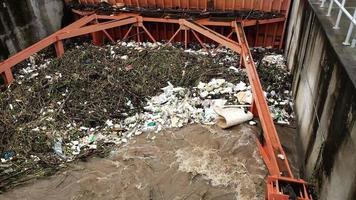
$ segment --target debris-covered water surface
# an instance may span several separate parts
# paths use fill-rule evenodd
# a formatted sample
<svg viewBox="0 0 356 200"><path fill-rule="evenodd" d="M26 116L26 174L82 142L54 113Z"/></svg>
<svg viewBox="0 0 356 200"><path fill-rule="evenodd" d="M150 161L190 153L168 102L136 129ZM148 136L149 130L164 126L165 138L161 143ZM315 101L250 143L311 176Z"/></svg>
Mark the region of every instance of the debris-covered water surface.
<svg viewBox="0 0 356 200"><path fill-rule="evenodd" d="M135 137L125 145L114 151L107 158L90 158L90 162L79 162L71 164L69 168L53 176L30 183L10 191L0 196L2 200L22 199L31 200L47 199L66 200L71 199L75 200L114 199L136 200L140 199L195 200L199 199L214 200L260 200L264 199L266 169L255 142L255 136L259 131L259 127L242 124L227 130L223 130L216 126L194 124L178 129L168 129L157 134L153 132Z"/></svg>
<svg viewBox="0 0 356 200"><path fill-rule="evenodd" d="M217 116L212 108L214 104L251 105L252 96L245 70L239 67L239 56L228 50L222 48L211 56L203 50L184 50L176 46L165 46L159 43L147 43L121 42L116 44L100 47L84 44L68 50L61 59L44 59L44 55L35 55L30 58L26 67L18 70L15 82L0 95L0 150L2 154L0 169L0 191L4 191L31 178L51 174L69 162L78 158L84 158L92 154L104 156L110 151L110 147L127 143L130 138L148 132L158 132L163 129L179 127L193 123L212 124ZM286 68L282 55L270 54L270 50L260 48L253 50L253 55L256 60L261 80L273 117L277 123L288 124L293 117L292 102L290 95L291 77Z"/></svg>

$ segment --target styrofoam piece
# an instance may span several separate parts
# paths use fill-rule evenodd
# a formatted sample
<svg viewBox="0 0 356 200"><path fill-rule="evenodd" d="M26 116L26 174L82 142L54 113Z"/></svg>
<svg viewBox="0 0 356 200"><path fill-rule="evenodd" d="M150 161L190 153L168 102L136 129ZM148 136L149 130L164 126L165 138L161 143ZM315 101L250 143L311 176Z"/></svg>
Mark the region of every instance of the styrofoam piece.
<svg viewBox="0 0 356 200"><path fill-rule="evenodd" d="M214 111L220 116L217 120L216 124L220 127L224 129L243 123L252 119L253 118L253 114L250 112L245 112L245 110L241 108L231 107L214 107Z"/></svg>

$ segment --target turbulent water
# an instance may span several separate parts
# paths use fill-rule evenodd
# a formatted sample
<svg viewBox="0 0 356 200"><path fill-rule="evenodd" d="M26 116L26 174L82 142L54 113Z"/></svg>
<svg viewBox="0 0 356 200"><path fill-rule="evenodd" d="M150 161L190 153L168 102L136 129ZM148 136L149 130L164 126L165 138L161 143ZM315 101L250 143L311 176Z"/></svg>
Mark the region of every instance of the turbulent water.
<svg viewBox="0 0 356 200"><path fill-rule="evenodd" d="M257 127L244 124L227 131L212 126L191 125L181 129L172 129L158 133L138 136L127 144L112 152L110 157L105 159L92 158L87 162L79 162L69 170L60 172L54 176L39 180L1 195L0 199L6 200L15 199L39 200L50 199L71 199L75 200L106 199L154 199L191 200L195 199L226 200L245 200L264 199L264 179L267 173L266 169L260 156L255 141L255 134L259 132Z"/></svg>

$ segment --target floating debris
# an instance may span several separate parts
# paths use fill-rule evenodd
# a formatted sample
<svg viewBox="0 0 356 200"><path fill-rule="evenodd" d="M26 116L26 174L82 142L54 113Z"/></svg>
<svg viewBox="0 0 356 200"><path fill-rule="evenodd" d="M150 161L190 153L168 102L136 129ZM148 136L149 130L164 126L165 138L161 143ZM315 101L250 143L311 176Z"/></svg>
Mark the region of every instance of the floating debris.
<svg viewBox="0 0 356 200"><path fill-rule="evenodd" d="M213 124L219 115L214 110L214 106L227 106L245 104L240 111L246 113L252 101L252 95L245 70L239 68L239 56L223 47L209 57L205 50L197 49L184 50L178 46L165 46L159 43L120 42L116 44L99 47L87 44L77 45L67 51L61 59L49 58L45 55L38 54L16 68L15 81L7 90L0 94L0 133L3 137L0 142L0 151L5 152L11 149L16 153L16 158L6 163L16 162L16 167L9 165L0 168L0 176L11 177L24 167L29 171L22 175L48 170L49 175L68 162L94 154L106 155L108 147L115 145L124 145L133 137L149 132L157 132L169 128L179 128L192 123ZM290 81L291 77L279 55L269 55L265 60L260 54L269 53L260 49L253 54L260 60L255 60L273 117L277 123L288 124L293 117ZM15 179L10 178L0 184L0 192L21 180L21 172Z"/></svg>

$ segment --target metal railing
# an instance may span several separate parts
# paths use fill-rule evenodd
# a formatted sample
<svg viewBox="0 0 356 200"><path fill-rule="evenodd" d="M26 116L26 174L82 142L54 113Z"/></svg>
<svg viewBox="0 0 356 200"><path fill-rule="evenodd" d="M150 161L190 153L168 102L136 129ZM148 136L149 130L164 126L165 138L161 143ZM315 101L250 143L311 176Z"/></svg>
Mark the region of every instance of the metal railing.
<svg viewBox="0 0 356 200"><path fill-rule="evenodd" d="M336 29L340 29L340 21L342 16L346 16L347 18L350 22L348 30L346 34L344 42L342 44L346 46L351 46L353 49L356 45L356 38L353 38L351 39L354 29L354 28L356 25L356 6L354 9L353 15L350 14L350 13L345 7L346 0L342 0L341 4L338 0L328 0L329 1L328 10L326 16L332 17L331 16L331 12L333 8L334 4L336 4L336 6L335 8L339 9L338 12L337 19L336 17L336 22L333 28ZM327 0L320 0L322 2L321 3L320 7L324 8Z"/></svg>

